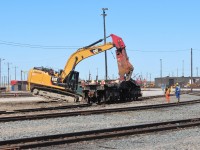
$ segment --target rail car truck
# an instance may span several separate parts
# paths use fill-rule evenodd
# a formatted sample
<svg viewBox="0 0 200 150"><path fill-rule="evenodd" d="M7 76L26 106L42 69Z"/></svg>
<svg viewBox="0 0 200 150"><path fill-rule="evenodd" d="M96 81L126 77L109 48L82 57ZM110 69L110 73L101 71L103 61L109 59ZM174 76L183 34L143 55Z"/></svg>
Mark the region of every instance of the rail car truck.
<svg viewBox="0 0 200 150"><path fill-rule="evenodd" d="M37 67L31 68L28 74L28 88L33 94L38 95L46 96L50 97L54 97L62 99L72 99L76 101L78 101L82 95L77 93L76 91L78 87L79 73L80 72L75 71L75 68L78 63L82 60L108 50L114 47L116 47L118 52L122 52L121 54L125 52L119 44L119 42L121 38L113 34L112 34L106 38L111 36L113 41L112 42L108 42L102 45L96 45L99 43L103 41L103 39L101 39L89 45L79 49L71 55L66 64L64 68L64 69L59 72L55 72L52 68ZM122 70L121 69L123 75L123 68ZM106 89L103 91L106 92ZM118 58L121 59L121 57Z"/></svg>

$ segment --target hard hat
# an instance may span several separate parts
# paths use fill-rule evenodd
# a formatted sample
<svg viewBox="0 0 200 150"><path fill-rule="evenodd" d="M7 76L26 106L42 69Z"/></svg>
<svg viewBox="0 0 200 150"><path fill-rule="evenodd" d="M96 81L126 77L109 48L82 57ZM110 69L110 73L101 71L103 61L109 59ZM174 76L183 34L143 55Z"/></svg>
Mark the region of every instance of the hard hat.
<svg viewBox="0 0 200 150"><path fill-rule="evenodd" d="M179 85L177 82L176 85Z"/></svg>

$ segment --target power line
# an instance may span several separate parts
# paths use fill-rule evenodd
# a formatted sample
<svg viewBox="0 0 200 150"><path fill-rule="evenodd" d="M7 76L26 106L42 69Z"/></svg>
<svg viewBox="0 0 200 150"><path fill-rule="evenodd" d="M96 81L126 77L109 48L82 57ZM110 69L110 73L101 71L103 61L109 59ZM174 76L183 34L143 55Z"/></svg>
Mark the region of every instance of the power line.
<svg viewBox="0 0 200 150"><path fill-rule="evenodd" d="M148 50L150 51L144 50L135 50L125 49L128 51L142 52L172 52L185 51L189 51L189 49L181 50L162 50L164 51L160 50L156 50L154 51Z"/></svg>
<svg viewBox="0 0 200 150"><path fill-rule="evenodd" d="M82 46L58 46L60 45L55 46L51 45L53 46L42 45L34 44L20 43L16 42L12 42L8 41L0 40L0 44L3 45L11 46L16 47L32 48L45 49L79 49L80 47L84 47ZM141 50L125 49L128 51L143 52L147 52L151 53L156 52L175 52L188 51L191 49L175 50ZM193 49L193 51L200 51L200 49Z"/></svg>
<svg viewBox="0 0 200 150"><path fill-rule="evenodd" d="M52 46L40 45L28 44L13 42L11 42L0 40L0 44L5 45L19 47L33 48L48 49L77 49L81 47L84 47L82 46Z"/></svg>

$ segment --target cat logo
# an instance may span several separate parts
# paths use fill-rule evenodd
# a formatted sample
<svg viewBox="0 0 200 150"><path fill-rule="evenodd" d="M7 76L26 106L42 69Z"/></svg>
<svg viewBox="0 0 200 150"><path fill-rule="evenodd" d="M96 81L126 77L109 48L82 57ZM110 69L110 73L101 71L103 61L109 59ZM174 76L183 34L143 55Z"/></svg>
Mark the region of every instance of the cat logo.
<svg viewBox="0 0 200 150"><path fill-rule="evenodd" d="M51 80L53 83L57 83L58 82L58 78L56 77L52 77Z"/></svg>
<svg viewBox="0 0 200 150"><path fill-rule="evenodd" d="M103 49L98 48L97 49L93 49L89 51L92 52L93 54L97 54L103 51L101 50Z"/></svg>

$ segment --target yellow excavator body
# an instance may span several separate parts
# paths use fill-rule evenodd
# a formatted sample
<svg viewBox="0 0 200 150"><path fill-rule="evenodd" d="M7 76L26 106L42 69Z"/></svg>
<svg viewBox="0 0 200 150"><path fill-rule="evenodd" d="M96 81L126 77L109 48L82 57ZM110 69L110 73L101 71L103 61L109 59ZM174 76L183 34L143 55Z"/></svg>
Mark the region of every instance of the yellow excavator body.
<svg viewBox="0 0 200 150"><path fill-rule="evenodd" d="M41 70L31 69L28 74L28 89L30 92L31 88L31 84L34 84L39 86L43 86L55 88L62 89L64 90L66 88L59 86L53 85L51 81L52 81L52 76L48 74L50 73L42 71Z"/></svg>

